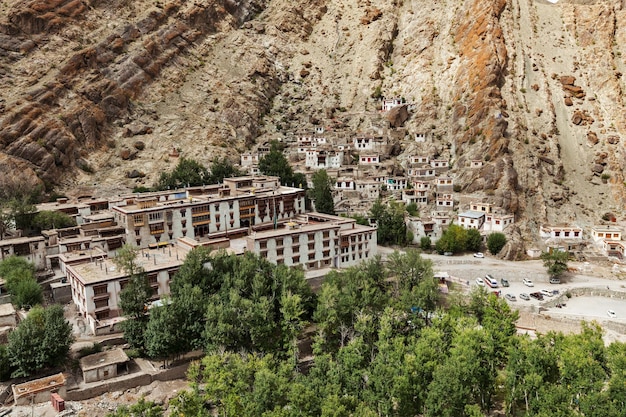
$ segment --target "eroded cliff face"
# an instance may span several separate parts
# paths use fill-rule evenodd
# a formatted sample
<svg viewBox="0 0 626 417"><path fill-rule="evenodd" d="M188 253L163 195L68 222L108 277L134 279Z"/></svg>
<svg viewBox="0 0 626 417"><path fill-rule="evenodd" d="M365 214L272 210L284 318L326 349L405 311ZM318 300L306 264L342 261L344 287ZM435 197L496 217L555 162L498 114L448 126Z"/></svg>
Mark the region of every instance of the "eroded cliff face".
<svg viewBox="0 0 626 417"><path fill-rule="evenodd" d="M429 133L434 140L421 149L410 141L399 142L398 163L389 169L400 174L403 158L418 151L451 159L455 180L461 187L460 204L484 197L518 215L520 236L532 236L543 222L576 222L582 226L595 225L606 211L622 216L624 199L624 147L623 58L626 35L626 10L621 1L471 0L331 0L163 1L12 1L5 2L0 25L0 110L0 175L6 179L19 169L20 181L61 185L67 192L78 185L95 183L108 192L123 191L136 185L152 185L162 170L170 170L178 161L169 155L174 148L207 164L216 156L236 157L256 142L278 138L315 125L360 132L369 129L380 105L371 95L403 96L414 106L406 125L407 131ZM471 160L483 160L482 168L469 169Z"/></svg>

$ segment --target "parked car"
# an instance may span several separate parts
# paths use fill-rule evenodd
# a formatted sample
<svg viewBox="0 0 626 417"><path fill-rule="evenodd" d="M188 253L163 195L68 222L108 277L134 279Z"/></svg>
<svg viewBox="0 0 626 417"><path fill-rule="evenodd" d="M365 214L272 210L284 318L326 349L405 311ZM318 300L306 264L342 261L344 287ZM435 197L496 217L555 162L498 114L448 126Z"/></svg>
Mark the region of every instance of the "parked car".
<svg viewBox="0 0 626 417"><path fill-rule="evenodd" d="M556 277L550 277L549 281L551 285L552 284L560 284L560 278Z"/></svg>
<svg viewBox="0 0 626 417"><path fill-rule="evenodd" d="M552 291L544 289L542 289L541 292L542 295L548 297L552 297L553 295Z"/></svg>
<svg viewBox="0 0 626 417"><path fill-rule="evenodd" d="M453 256L453 252L444 252L444 256Z"/></svg>
<svg viewBox="0 0 626 417"><path fill-rule="evenodd" d="M614 310L609 310L608 309L607 314L610 318L616 318L616 314Z"/></svg>
<svg viewBox="0 0 626 417"><path fill-rule="evenodd" d="M508 280L504 278L502 278L501 281L501 285L504 287L509 287L510 285Z"/></svg>
<svg viewBox="0 0 626 417"><path fill-rule="evenodd" d="M482 278L478 277L477 279L476 277L476 283L478 286L482 286L484 287L485 285L484 280Z"/></svg>
<svg viewBox="0 0 626 417"><path fill-rule="evenodd" d="M509 301L516 301L516 299L515 295L508 293L505 296L505 298Z"/></svg>
<svg viewBox="0 0 626 417"><path fill-rule="evenodd" d="M533 287L534 285L532 281L532 280L524 278L523 280L523 284L529 287Z"/></svg>
<svg viewBox="0 0 626 417"><path fill-rule="evenodd" d="M527 301L530 300L530 296L526 293L520 293L519 296L519 298Z"/></svg>
<svg viewBox="0 0 626 417"><path fill-rule="evenodd" d="M544 298L541 292L534 292L530 294L530 297L534 298L540 301L542 301Z"/></svg>
<svg viewBox="0 0 626 417"><path fill-rule="evenodd" d="M480 252L477 252L476 254L475 252L473 256L476 258L484 258L484 254Z"/></svg>

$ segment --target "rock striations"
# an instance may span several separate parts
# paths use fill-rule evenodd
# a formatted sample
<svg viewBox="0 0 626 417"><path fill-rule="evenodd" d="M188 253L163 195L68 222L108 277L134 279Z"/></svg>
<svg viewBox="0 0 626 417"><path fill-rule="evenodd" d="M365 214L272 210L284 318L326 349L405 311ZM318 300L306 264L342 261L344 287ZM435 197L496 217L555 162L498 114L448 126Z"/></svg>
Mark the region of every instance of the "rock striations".
<svg viewBox="0 0 626 417"><path fill-rule="evenodd" d="M602 213L611 211L621 216L626 196L624 185L624 148L623 56L626 52L626 10L622 1L468 0L457 2L449 0L198 0L191 2L180 0L10 0L3 2L0 29L0 180L63 187L97 183L111 192L153 183L161 171L172 168L178 156L192 156L206 163L218 155L234 158L254 145L317 126L363 133L374 128L371 121L380 113L379 95L404 97L408 104L388 115L395 134L426 133L434 140L424 145L430 154L450 159L456 183L468 199L485 197L517 215L520 236L534 234L544 222L577 222L581 227L597 223ZM400 160L418 149L416 144L402 139L393 148ZM479 168L469 169L471 161L483 161ZM400 163L391 170L401 174Z"/></svg>

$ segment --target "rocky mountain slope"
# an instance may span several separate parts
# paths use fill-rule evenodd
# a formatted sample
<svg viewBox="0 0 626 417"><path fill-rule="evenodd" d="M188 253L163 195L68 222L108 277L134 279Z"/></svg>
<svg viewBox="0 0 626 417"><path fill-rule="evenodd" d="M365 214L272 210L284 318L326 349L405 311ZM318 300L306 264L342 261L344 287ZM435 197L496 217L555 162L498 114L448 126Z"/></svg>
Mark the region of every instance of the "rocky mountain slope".
<svg viewBox="0 0 626 417"><path fill-rule="evenodd" d="M626 6L623 1L547 0L218 0L174 1L115 0L4 0L0 5L0 181L58 186L68 194L96 184L100 193L122 192L138 184L151 185L162 171L174 167L173 149L208 164L217 155L235 158L253 144L320 124L367 130L379 104L371 95L403 96L415 106L405 126L409 132L429 132L435 139L430 150L453 161L453 173L467 199L485 197L517 214L520 236L532 236L544 222L576 222L583 227L597 223L609 211L622 221L624 201L624 149L623 56L626 52ZM484 160L483 168L469 170L469 160ZM415 144L403 142L404 156L412 152Z"/></svg>

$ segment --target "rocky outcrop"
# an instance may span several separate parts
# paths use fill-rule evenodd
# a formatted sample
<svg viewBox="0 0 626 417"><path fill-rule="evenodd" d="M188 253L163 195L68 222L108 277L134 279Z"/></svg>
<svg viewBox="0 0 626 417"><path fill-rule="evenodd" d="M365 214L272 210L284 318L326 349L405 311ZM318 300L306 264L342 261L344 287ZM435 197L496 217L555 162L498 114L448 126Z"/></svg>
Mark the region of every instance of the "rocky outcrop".
<svg viewBox="0 0 626 417"><path fill-rule="evenodd" d="M191 5L179 0L146 11L133 22L126 23L93 45L81 49L74 53L55 71L49 74L49 81L35 84L19 97L15 97L7 111L0 119L0 153L28 161L36 174L47 183L56 184L75 164L81 150L93 151L106 146L105 135L110 133L112 123L127 115L131 101L136 98L176 59L200 39L221 29L233 29L242 23L240 19L249 17L251 10L259 10L262 4L243 2L236 6L226 0L197 2ZM49 0L17 3L0 26L5 35L25 36L54 32L84 14L86 2L74 0ZM8 41L6 36L0 47L6 50L24 49L24 41ZM150 127L135 129L130 127L126 130L130 136L151 133ZM123 151L119 156L133 157Z"/></svg>

